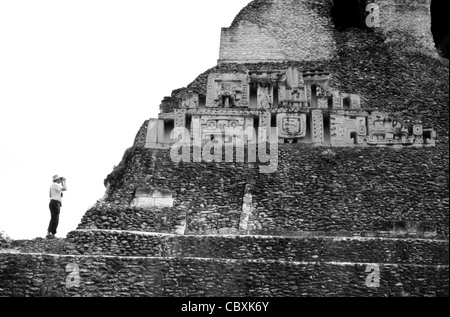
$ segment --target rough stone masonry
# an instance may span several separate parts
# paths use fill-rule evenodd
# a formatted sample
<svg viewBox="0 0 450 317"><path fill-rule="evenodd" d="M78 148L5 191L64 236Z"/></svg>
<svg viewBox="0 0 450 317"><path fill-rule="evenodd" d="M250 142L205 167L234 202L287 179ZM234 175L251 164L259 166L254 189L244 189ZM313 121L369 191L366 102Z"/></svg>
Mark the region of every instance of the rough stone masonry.
<svg viewBox="0 0 450 317"><path fill-rule="evenodd" d="M230 26L222 29L218 64L205 71L184 88L175 90L161 102L159 118L145 119L131 147L127 149L121 162L105 179L106 196L87 211L77 228L64 239L56 240L13 241L0 248L0 296L286 296L290 297L313 296L449 296L448 256L449 216L449 156L448 133L449 78L448 62L440 58L434 46L431 28L430 0L321 1L305 0L254 0L242 9ZM247 146L271 140L271 135L260 134L260 128L277 130L277 171L269 174L259 174L260 161L252 162L246 153L242 161L226 162L220 154L215 162L195 162L190 158L176 163L171 159L170 150L181 139L194 151L196 146L243 143ZM176 127L188 132L193 140L173 132ZM229 132L231 128L237 131L255 131L241 136ZM342 20L355 22L343 28Z"/></svg>

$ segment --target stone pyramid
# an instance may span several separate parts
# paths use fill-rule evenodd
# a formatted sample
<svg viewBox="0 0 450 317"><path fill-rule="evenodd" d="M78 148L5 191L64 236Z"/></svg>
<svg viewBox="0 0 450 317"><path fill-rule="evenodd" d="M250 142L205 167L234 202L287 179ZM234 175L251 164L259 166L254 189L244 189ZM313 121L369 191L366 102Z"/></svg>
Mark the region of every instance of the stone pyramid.
<svg viewBox="0 0 450 317"><path fill-rule="evenodd" d="M58 254L6 254L2 259L0 296L7 295L118 296L448 296L449 179L448 174L448 67L438 57L431 34L430 1L352 1L356 24L349 28L339 29L339 1L287 0L254 0L239 13L229 28L222 29L218 64L201 74L185 88L176 90L161 102L159 118L146 120L120 163L105 180L106 196L86 213L76 230L68 234Z"/></svg>

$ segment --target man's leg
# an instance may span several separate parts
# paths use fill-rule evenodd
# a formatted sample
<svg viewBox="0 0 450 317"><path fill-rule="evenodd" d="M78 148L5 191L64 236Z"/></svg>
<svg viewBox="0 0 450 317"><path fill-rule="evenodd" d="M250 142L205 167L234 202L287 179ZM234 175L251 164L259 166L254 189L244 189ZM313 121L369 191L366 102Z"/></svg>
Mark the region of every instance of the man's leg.
<svg viewBox="0 0 450 317"><path fill-rule="evenodd" d="M59 202L51 200L50 205L49 204L51 214L51 218L48 229L48 232L54 236L56 234L58 225L59 224L60 204Z"/></svg>

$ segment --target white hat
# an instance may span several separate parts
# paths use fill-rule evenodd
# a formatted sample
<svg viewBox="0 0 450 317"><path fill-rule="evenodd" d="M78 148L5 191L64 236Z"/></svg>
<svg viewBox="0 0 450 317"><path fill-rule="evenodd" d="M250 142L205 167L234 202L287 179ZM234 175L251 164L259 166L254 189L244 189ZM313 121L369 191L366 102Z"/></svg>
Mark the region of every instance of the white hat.
<svg viewBox="0 0 450 317"><path fill-rule="evenodd" d="M57 174L53 176L53 181L63 178L61 177Z"/></svg>

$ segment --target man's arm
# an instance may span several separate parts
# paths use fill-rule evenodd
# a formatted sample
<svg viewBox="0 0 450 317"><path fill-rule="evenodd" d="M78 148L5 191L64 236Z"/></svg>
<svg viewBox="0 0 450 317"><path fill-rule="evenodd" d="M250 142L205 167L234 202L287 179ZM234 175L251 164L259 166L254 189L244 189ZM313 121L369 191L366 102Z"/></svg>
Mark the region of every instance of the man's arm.
<svg viewBox="0 0 450 317"><path fill-rule="evenodd" d="M63 186L61 190L62 191L67 191L66 180L65 178L62 178L62 182L61 185Z"/></svg>

